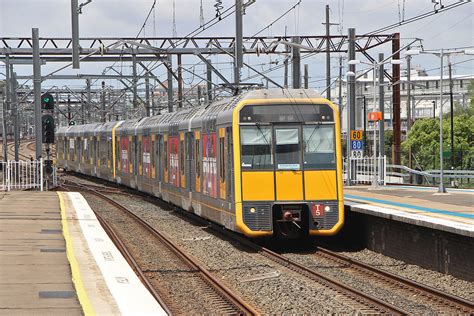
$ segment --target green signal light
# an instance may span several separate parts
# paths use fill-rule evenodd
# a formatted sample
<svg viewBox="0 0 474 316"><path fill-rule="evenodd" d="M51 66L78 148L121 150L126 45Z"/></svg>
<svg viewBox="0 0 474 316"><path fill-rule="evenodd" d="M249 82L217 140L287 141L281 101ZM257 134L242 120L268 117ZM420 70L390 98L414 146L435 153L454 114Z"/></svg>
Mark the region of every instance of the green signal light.
<svg viewBox="0 0 474 316"><path fill-rule="evenodd" d="M44 98L44 102L47 102L45 103L49 102L50 98L49 100L49 97L45 97L47 98Z"/></svg>

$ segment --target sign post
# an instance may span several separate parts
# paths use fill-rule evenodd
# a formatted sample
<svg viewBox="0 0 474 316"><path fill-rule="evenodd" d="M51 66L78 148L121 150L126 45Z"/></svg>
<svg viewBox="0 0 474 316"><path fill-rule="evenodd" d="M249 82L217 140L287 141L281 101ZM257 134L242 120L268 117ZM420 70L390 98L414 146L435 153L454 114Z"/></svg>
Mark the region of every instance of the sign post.
<svg viewBox="0 0 474 316"><path fill-rule="evenodd" d="M378 186L378 181L379 177L378 173L380 169L378 171L377 168L377 150L376 146L377 142L376 138L377 134L377 124L382 118L382 113L378 111L374 111L376 112L369 112L368 115L368 120L374 122L374 132L373 153L373 173L372 186L375 188L379 187Z"/></svg>

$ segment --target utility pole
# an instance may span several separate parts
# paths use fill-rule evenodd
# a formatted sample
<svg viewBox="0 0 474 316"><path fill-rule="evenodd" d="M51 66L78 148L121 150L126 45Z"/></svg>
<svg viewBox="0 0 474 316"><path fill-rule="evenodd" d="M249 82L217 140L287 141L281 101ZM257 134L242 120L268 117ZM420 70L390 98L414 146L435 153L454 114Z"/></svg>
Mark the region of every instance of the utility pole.
<svg viewBox="0 0 474 316"><path fill-rule="evenodd" d="M305 64L304 67L304 89L308 89L309 77L308 64Z"/></svg>
<svg viewBox="0 0 474 316"><path fill-rule="evenodd" d="M411 125L412 120L411 107L411 56L407 54L407 101L406 105L407 117L407 136L410 129L412 124ZM408 47L407 50L410 50L410 47Z"/></svg>
<svg viewBox="0 0 474 316"><path fill-rule="evenodd" d="M138 84L137 75L137 71L136 56L134 53L132 56L132 73L133 77L132 81L133 101L132 101L134 110L138 105L137 102L138 102L137 91L137 82Z"/></svg>
<svg viewBox="0 0 474 316"><path fill-rule="evenodd" d="M446 193L446 190L444 184L444 172L443 149L443 77L444 69L443 67L444 51L442 47L440 54L441 63L440 68L441 69L440 74L440 111L439 115L440 137L440 153L439 151L440 159L440 181L439 186L438 193Z"/></svg>
<svg viewBox="0 0 474 316"><path fill-rule="evenodd" d="M167 74L168 74L167 83L167 87L168 105L168 111L169 113L173 112L173 84L172 65L172 55L168 55L168 59L167 61L168 65L168 69Z"/></svg>
<svg viewBox="0 0 474 316"><path fill-rule="evenodd" d="M6 164L7 161L7 144L6 133L7 135L6 126L6 121L5 117L6 113L6 98L7 94L6 91L6 87L5 85L2 92L3 96L2 109L2 121L1 119L2 127L2 143L3 155L3 159Z"/></svg>
<svg viewBox="0 0 474 316"><path fill-rule="evenodd" d="M234 72L234 82L237 87L240 83L240 70L243 64L243 13L242 0L235 0L236 28L235 49Z"/></svg>
<svg viewBox="0 0 474 316"><path fill-rule="evenodd" d="M7 147L8 143L7 134L7 113L9 109L10 105L10 65L9 56L7 53L5 61L5 93L3 106L2 129L3 150L3 154L4 160L6 163L8 160L8 154Z"/></svg>
<svg viewBox="0 0 474 316"><path fill-rule="evenodd" d="M394 146L393 162L396 166L401 164L400 146L401 142L401 130L400 107L400 64L392 64L392 84L393 88L392 91L393 113L393 124ZM392 42L392 59L396 60L400 59L400 34L395 32Z"/></svg>
<svg viewBox="0 0 474 316"><path fill-rule="evenodd" d="M42 129L41 106L41 69L39 49L39 28L32 28L33 64L33 72L34 80L33 78L34 88L34 96L35 130L35 143L36 159L40 159L42 155Z"/></svg>
<svg viewBox="0 0 474 316"><path fill-rule="evenodd" d="M183 86L182 67L182 59L181 54L178 54L177 56L178 70L177 68L178 86L178 109L182 109L183 105Z"/></svg>
<svg viewBox="0 0 474 316"><path fill-rule="evenodd" d="M101 85L102 89L101 94L101 122L106 122L106 106L105 89L105 81L102 81ZM68 104L68 108L69 110L69 106ZM69 103L69 98L68 101Z"/></svg>
<svg viewBox="0 0 474 316"><path fill-rule="evenodd" d="M9 65L11 66L11 108L13 120L14 134L14 157L15 161L19 161L19 156L20 136L19 134L20 132L18 114L17 88L18 84L16 78L16 74L13 70L13 65Z"/></svg>
<svg viewBox="0 0 474 316"><path fill-rule="evenodd" d="M212 97L212 74L211 61L212 60L208 59L206 65L207 84L207 95L208 103L211 103L213 98Z"/></svg>
<svg viewBox="0 0 474 316"><path fill-rule="evenodd" d="M346 134L347 144L346 148L347 174L348 178L347 185L350 187L352 179L355 179L355 171L351 166L350 133L355 127L355 107L356 99L355 94L355 65L349 65L349 71L354 73L354 76L348 76L347 94L348 98L347 103L347 129ZM355 28L348 28L348 60L355 60Z"/></svg>
<svg viewBox="0 0 474 316"><path fill-rule="evenodd" d="M287 56L284 60L284 88L288 88L288 58Z"/></svg>
<svg viewBox="0 0 474 316"><path fill-rule="evenodd" d="M326 28L326 88L326 98L331 101L331 88L330 90L331 82L331 72L330 51L330 26L333 25L338 25L338 23L330 23L330 10L329 5L326 5L326 22L321 24L324 24Z"/></svg>
<svg viewBox="0 0 474 316"><path fill-rule="evenodd" d="M451 152L451 168L454 168L454 118L453 120L454 110L453 90L452 71L452 66L450 58L449 59L450 55L448 55L448 59L449 79L449 84L450 92L449 90L450 98L450 132Z"/></svg>
<svg viewBox="0 0 474 316"><path fill-rule="evenodd" d="M149 80L149 75L147 71L145 79L145 102L146 116L149 117L150 115L150 97Z"/></svg>
<svg viewBox="0 0 474 316"><path fill-rule="evenodd" d="M87 109L87 122L90 123L91 123L91 114L92 110L91 103L91 79L87 78L89 79L86 79L86 91ZM59 100L58 101L59 103Z"/></svg>
<svg viewBox="0 0 474 316"><path fill-rule="evenodd" d="M78 0L71 0L71 9L72 31L72 64L73 62L72 68L75 69L80 69L79 58L79 17L78 4Z"/></svg>
<svg viewBox="0 0 474 316"><path fill-rule="evenodd" d="M301 87L301 83L300 62L300 48L296 46L292 46L292 81L293 89L300 89ZM300 41L298 36L294 36L293 38L292 36L292 43L299 44Z"/></svg>
<svg viewBox="0 0 474 316"><path fill-rule="evenodd" d="M385 156L384 127L385 122L384 99L384 85L383 87L384 79L384 67L383 63L384 59L384 55L383 53L379 53L379 61L380 65L379 70L379 110L381 113L381 120L379 123L379 133L380 139L379 148L380 156Z"/></svg>

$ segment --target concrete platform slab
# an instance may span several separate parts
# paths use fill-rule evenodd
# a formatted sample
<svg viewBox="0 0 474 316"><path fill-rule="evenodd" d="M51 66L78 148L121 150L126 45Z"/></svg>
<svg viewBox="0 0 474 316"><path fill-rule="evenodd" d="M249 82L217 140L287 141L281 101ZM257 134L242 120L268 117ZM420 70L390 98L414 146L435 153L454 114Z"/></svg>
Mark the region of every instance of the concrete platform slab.
<svg viewBox="0 0 474 316"><path fill-rule="evenodd" d="M436 188L387 187L387 186L376 189L366 186L344 187L344 196L346 204L350 206L351 210L357 212L426 227L440 230L471 237L474 237L474 191L468 190L450 190L448 194L439 195Z"/></svg>
<svg viewBox="0 0 474 316"><path fill-rule="evenodd" d="M80 194L48 192L1 192L0 197L0 314L17 315L88 315L92 314L103 315L161 315L165 314L159 305L143 286L127 263L105 233L85 200ZM104 259L104 252L112 254L113 261Z"/></svg>

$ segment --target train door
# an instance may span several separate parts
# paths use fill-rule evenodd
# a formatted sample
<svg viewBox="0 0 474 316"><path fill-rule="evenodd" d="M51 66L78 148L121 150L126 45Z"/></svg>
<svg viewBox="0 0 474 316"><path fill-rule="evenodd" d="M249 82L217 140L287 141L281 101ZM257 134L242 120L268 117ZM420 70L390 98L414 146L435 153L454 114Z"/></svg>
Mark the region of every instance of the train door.
<svg viewBox="0 0 474 316"><path fill-rule="evenodd" d="M226 183L227 179L226 174L226 167L227 161L226 163L227 156L226 154L227 150L226 137L225 128L219 128L219 196L220 198L225 200L226 198Z"/></svg>
<svg viewBox="0 0 474 316"><path fill-rule="evenodd" d="M182 189L186 187L186 170L187 160L186 158L188 150L187 150L185 141L185 133L181 132L183 133L180 133L179 152L180 153L179 158L180 181L180 185Z"/></svg>
<svg viewBox="0 0 474 316"><path fill-rule="evenodd" d="M194 161L195 177L194 187L196 192L201 192L201 151L202 153L201 144L201 137L200 131L195 131L194 138L195 136L195 149L194 153L195 153Z"/></svg>
<svg viewBox="0 0 474 316"><path fill-rule="evenodd" d="M302 165L301 144L300 137L301 133L300 126L294 125L274 125L274 146L275 164L276 170L275 174L276 192L277 200L284 201L294 201L303 200L303 190Z"/></svg>
<svg viewBox="0 0 474 316"><path fill-rule="evenodd" d="M168 167L168 163L169 159L168 154L169 149L168 146L168 136L166 133L163 138L164 139L163 146L162 167L163 165L163 182L168 183L169 178Z"/></svg>
<svg viewBox="0 0 474 316"><path fill-rule="evenodd" d="M194 137L193 132L187 132L186 135L186 167L185 165L186 171L186 188L189 192L194 190L194 181L191 179L194 179L193 164L193 151Z"/></svg>
<svg viewBox="0 0 474 316"><path fill-rule="evenodd" d="M81 137L77 137L77 156L78 170L81 170L82 163L82 144Z"/></svg>
<svg viewBox="0 0 474 316"><path fill-rule="evenodd" d="M227 185L226 189L227 193L227 199L229 202L233 200L232 198L233 194L232 193L233 187L232 187L234 171L233 173L233 154L232 131L231 127L227 127L226 130L227 139L226 144L227 144L226 155L227 166L225 169L226 174L227 178Z"/></svg>

